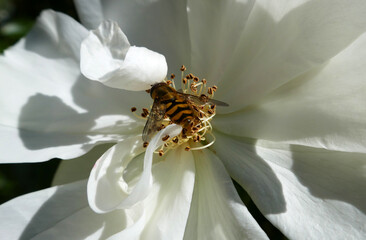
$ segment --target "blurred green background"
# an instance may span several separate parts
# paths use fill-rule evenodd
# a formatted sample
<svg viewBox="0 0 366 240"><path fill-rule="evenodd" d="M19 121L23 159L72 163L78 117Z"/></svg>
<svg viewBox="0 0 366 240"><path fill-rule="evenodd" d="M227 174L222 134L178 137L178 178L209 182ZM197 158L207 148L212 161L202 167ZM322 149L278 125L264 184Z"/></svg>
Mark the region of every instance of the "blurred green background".
<svg viewBox="0 0 366 240"><path fill-rule="evenodd" d="M14 44L30 30L33 25L35 20L42 10L50 8L67 14L78 20L75 8L72 0L57 1L45 0L34 1L20 0L0 0L0 53L3 53L4 50ZM4 164L0 164L0 204L20 195L46 188L50 186L54 174L61 160L59 159L53 159L43 163ZM281 232L276 229L259 211L248 195L236 182L235 185L243 201L247 206L249 210L271 239L286 239Z"/></svg>

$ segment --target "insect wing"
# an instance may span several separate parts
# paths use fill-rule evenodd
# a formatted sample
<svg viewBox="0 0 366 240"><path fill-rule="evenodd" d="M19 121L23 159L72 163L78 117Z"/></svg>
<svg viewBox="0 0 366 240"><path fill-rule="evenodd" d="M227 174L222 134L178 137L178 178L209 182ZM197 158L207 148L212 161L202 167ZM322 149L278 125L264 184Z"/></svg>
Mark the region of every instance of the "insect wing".
<svg viewBox="0 0 366 240"><path fill-rule="evenodd" d="M195 105L199 105L214 104L220 106L228 106L230 105L226 103L218 100L211 99L205 95L201 95L200 97L188 94L178 92L179 95L188 101L189 101L195 104Z"/></svg>
<svg viewBox="0 0 366 240"><path fill-rule="evenodd" d="M151 139L154 134L161 128L164 117L166 110L166 108L164 104L160 104L159 101L155 100L152 107L147 121L143 130L142 137L143 141L146 142L150 142Z"/></svg>

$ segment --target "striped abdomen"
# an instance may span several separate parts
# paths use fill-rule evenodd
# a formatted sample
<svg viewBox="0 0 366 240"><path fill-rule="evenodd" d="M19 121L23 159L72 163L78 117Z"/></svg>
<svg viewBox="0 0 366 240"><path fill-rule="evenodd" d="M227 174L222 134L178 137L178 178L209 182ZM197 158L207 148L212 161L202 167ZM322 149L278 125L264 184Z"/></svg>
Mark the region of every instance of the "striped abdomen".
<svg viewBox="0 0 366 240"><path fill-rule="evenodd" d="M166 114L170 119L173 123L181 124L181 125L186 123L195 118L194 114L190 106L182 99L175 99L173 98L172 100L166 103Z"/></svg>

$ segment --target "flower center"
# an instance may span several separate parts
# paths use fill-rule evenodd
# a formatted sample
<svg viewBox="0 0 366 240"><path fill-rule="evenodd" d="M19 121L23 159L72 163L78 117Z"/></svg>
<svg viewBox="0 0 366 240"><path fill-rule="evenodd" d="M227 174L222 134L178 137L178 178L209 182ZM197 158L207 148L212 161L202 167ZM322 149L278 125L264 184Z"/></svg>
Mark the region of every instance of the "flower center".
<svg viewBox="0 0 366 240"><path fill-rule="evenodd" d="M182 126L182 130L180 134L174 137L167 135L162 138L164 144L155 152L161 156L168 151L175 148L180 145L186 143L201 143L202 146L196 147L185 147L186 151L203 149L209 147L215 142L215 138L212 132L213 128L210 122L216 114L216 105L228 106L225 103L212 99L217 89L216 85L208 88L206 79L201 79L191 73L185 75L186 67L182 65L181 70L181 80L182 89L177 90L175 86L175 75L171 74L170 79L164 79L164 83L154 84L151 89L147 90L151 95L154 100L154 104L150 111L146 108L142 109L141 117L136 114L136 107L130 109L136 117L145 119L148 118L148 120L144 130L143 137L146 132L155 133L172 124L177 124ZM144 147L148 147L148 142L144 142ZM163 111L157 110L158 109L163 109Z"/></svg>

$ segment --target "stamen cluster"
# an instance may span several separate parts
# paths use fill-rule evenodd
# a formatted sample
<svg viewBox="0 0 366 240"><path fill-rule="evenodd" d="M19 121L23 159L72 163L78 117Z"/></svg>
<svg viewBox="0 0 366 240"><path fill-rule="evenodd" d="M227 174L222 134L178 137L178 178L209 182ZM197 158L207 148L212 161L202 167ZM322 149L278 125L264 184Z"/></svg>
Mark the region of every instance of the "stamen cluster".
<svg viewBox="0 0 366 240"><path fill-rule="evenodd" d="M156 153L162 156L168 151L175 148L180 145L188 142L201 143L203 146L191 148L188 145L185 149L186 151L203 149L209 147L215 142L215 138L212 132L212 126L210 122L216 113L216 105L212 104L201 104L193 102L189 102L194 111L196 116L199 120L198 124L192 121L188 127L183 127L182 131L179 135L172 138L168 135L164 136L162 139L164 143ZM187 94L195 96L199 99L212 99L217 89L217 86L207 87L207 80L203 78L202 80L191 73L185 75L186 68L184 65L180 68L181 72L181 81L182 89L177 91ZM136 114L137 109L134 107L130 109L136 117L146 119L149 115L149 110L145 108L142 109L141 117ZM171 73L170 79L164 79L164 82L177 90L175 84L175 75ZM173 123L167 115L166 115L158 131ZM144 147L148 146L148 142L144 142ZM150 92L150 89L145 92ZM210 135L210 137L206 136Z"/></svg>

